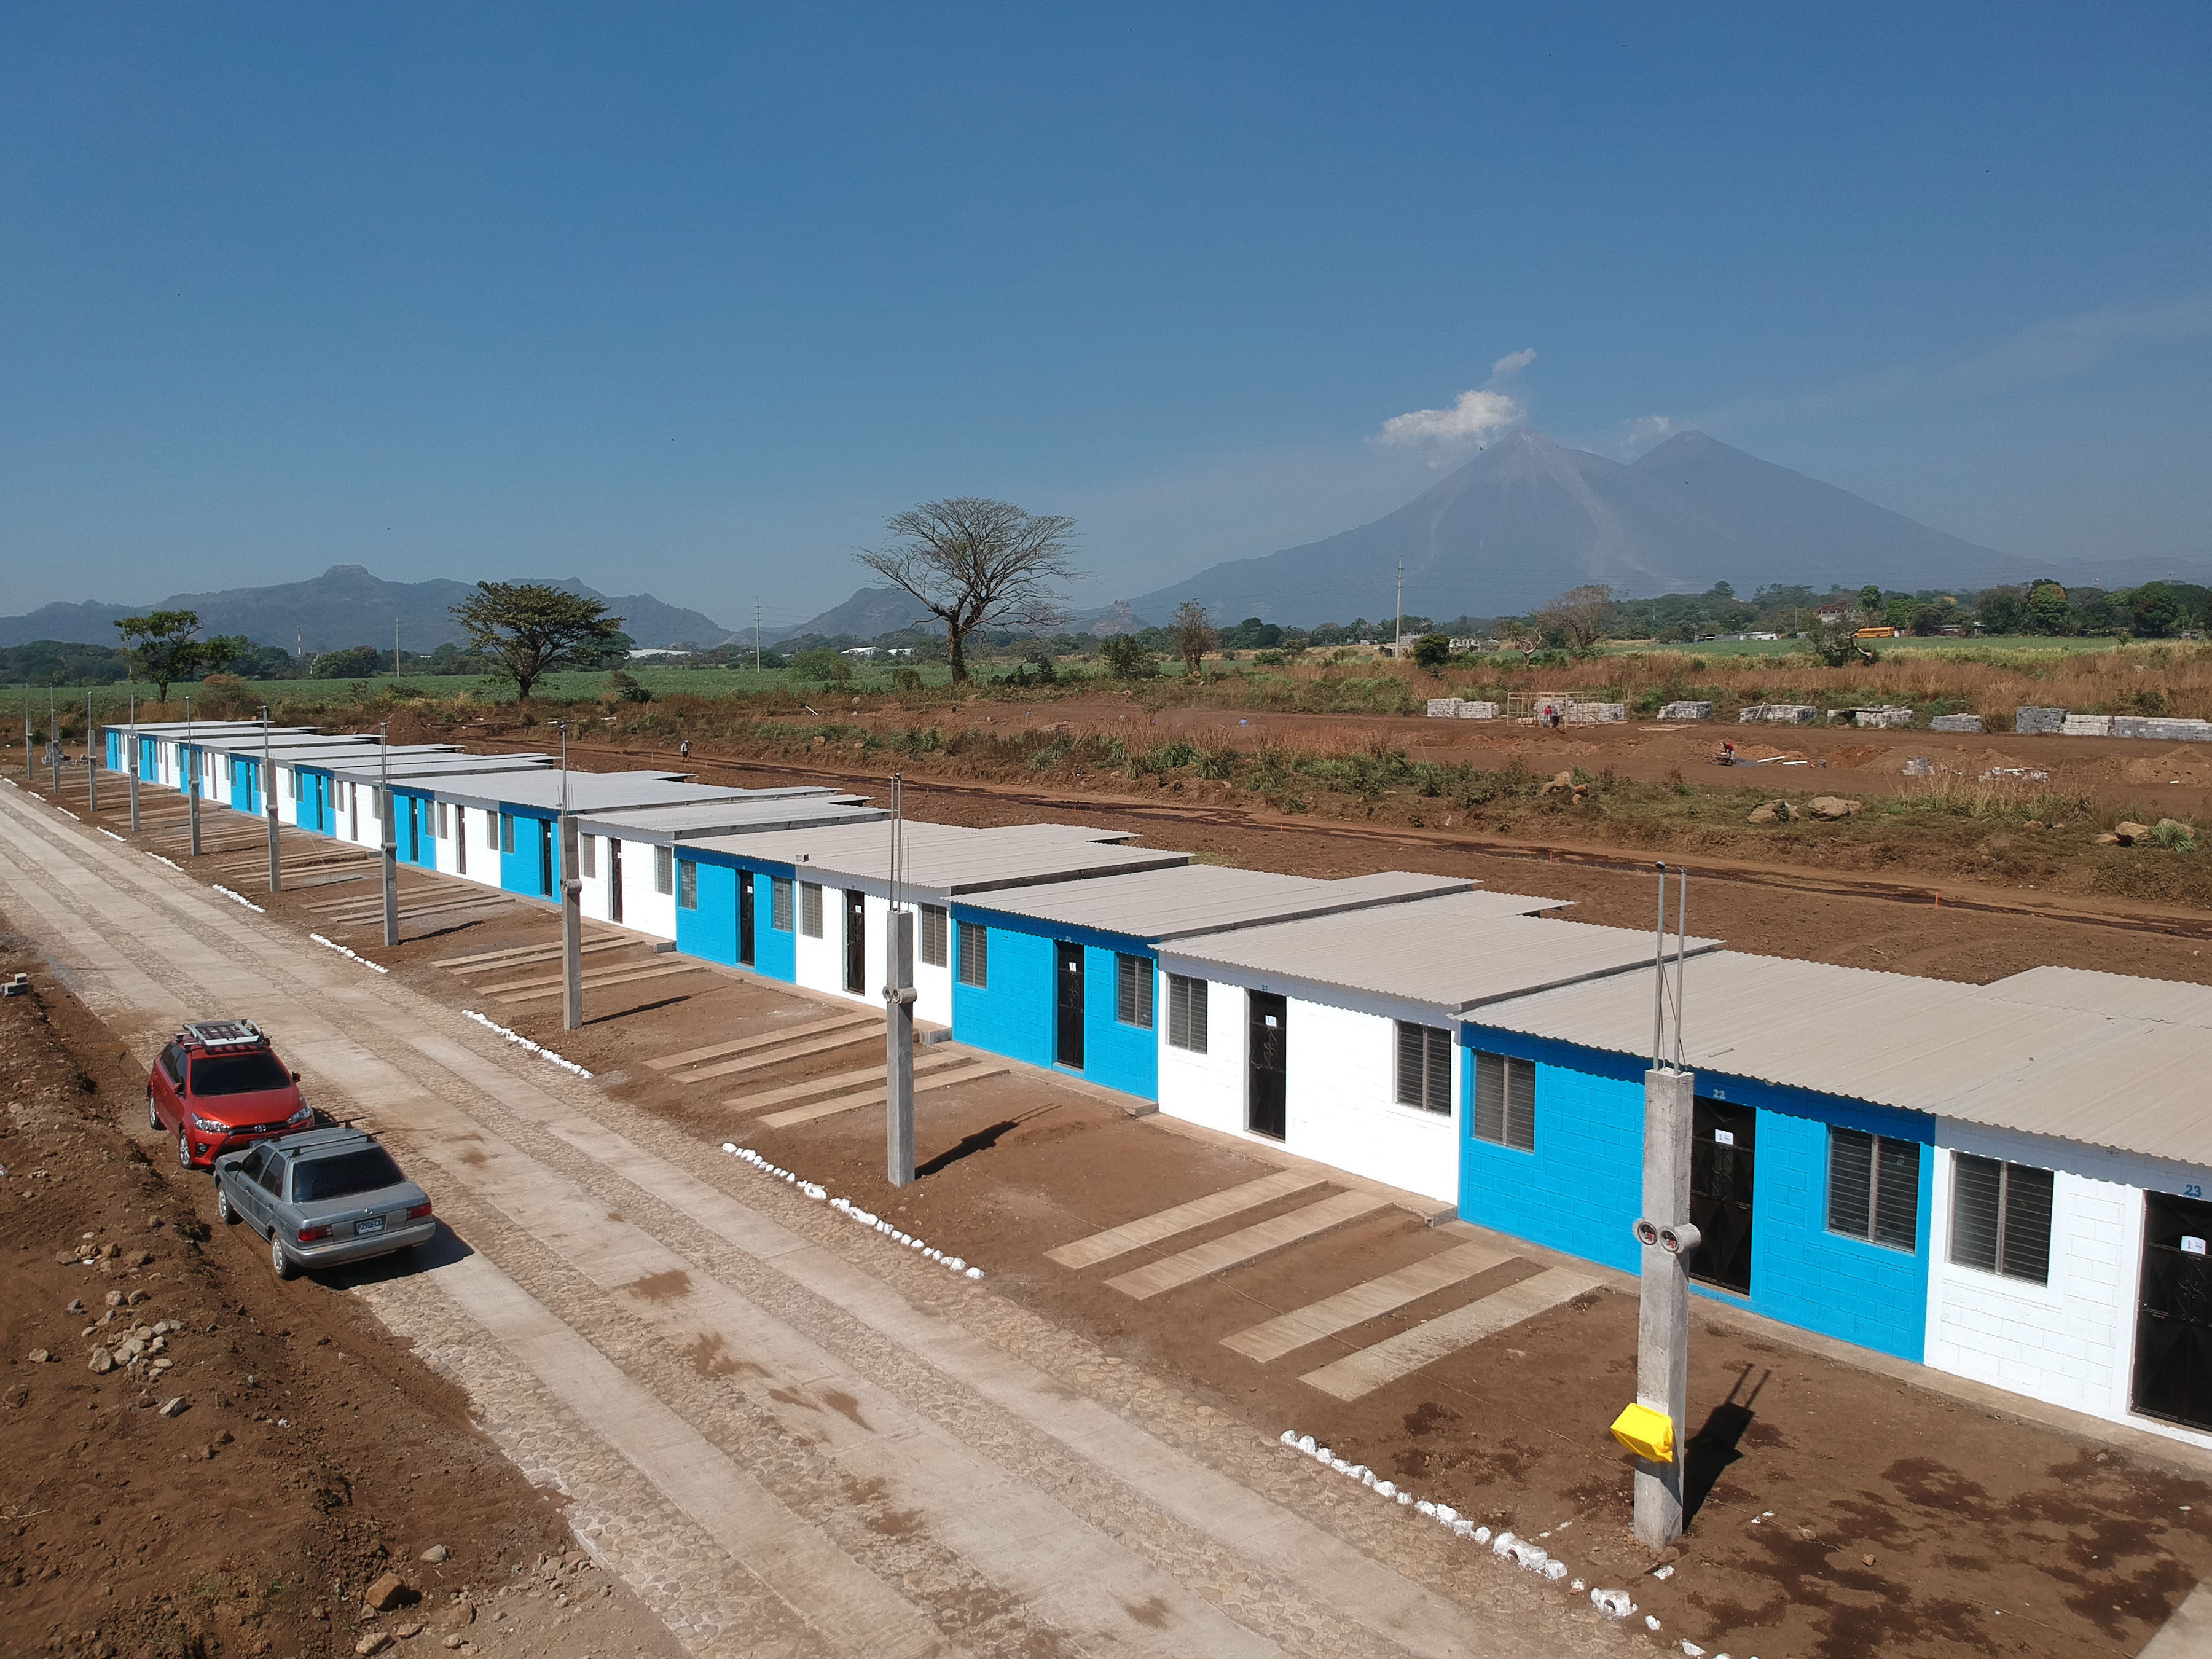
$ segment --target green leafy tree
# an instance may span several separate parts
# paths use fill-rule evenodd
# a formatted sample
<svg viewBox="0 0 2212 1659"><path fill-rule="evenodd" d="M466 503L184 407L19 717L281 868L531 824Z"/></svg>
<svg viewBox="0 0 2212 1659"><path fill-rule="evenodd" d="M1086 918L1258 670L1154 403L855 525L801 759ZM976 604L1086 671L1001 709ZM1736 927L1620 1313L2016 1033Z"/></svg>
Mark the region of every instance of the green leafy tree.
<svg viewBox="0 0 2212 1659"><path fill-rule="evenodd" d="M1433 632L1424 635L1413 644L1412 653L1416 665L1431 674L1439 673L1448 662L1450 653L1450 641L1446 635Z"/></svg>
<svg viewBox="0 0 2212 1659"><path fill-rule="evenodd" d="M364 679L376 673L380 665L380 653L374 646L362 645L337 651L318 653L310 666L313 678L325 678Z"/></svg>
<svg viewBox="0 0 2212 1659"><path fill-rule="evenodd" d="M495 663L496 672L516 682L518 700L527 700L538 678L559 668L600 666L617 653L626 655L628 640L619 630L623 617L607 616L604 603L543 584L477 582L477 591L451 611L475 647Z"/></svg>
<svg viewBox="0 0 2212 1659"><path fill-rule="evenodd" d="M791 668L797 676L822 684L842 685L849 681L852 671L850 660L836 651L824 647L799 653L791 659Z"/></svg>
<svg viewBox="0 0 2212 1659"><path fill-rule="evenodd" d="M2131 624L2136 633L2154 637L2166 637L2178 630L2185 623L2187 611L2180 595L2167 583L2155 580L2136 589L2129 598L2128 605Z"/></svg>
<svg viewBox="0 0 2212 1659"><path fill-rule="evenodd" d="M1099 644L1100 664L1115 679L1133 680L1153 677L1158 671L1158 658L1133 635L1117 635L1106 637Z"/></svg>
<svg viewBox="0 0 2212 1659"><path fill-rule="evenodd" d="M203 624L197 612L188 610L155 611L115 621L130 661L132 678L150 681L156 686L158 700L166 702L171 684L195 678L205 659L207 643L195 638Z"/></svg>
<svg viewBox="0 0 2212 1659"><path fill-rule="evenodd" d="M1011 503L982 498L950 498L917 505L885 520L892 540L884 548L857 551L858 562L910 594L945 625L948 662L955 684L969 680L964 647L968 636L979 629L1042 629L1060 624L1060 602L1054 585L1076 579L1073 559L1074 520L1060 516L1032 514Z"/></svg>
<svg viewBox="0 0 2212 1659"><path fill-rule="evenodd" d="M1861 588L1859 595L1859 604L1861 610L1871 617L1881 612L1884 607L1883 592L1879 585L1869 584Z"/></svg>
<svg viewBox="0 0 2212 1659"><path fill-rule="evenodd" d="M1183 600L1174 611L1168 631L1176 651L1189 675L1198 673L1205 653L1217 647L1219 636L1210 623L1206 608L1196 599Z"/></svg>
<svg viewBox="0 0 2212 1659"><path fill-rule="evenodd" d="M2060 635L2073 632L2075 623L2071 604L2066 589L2055 581L2046 580L2035 582L2027 593L2024 605L2028 626L2037 634Z"/></svg>

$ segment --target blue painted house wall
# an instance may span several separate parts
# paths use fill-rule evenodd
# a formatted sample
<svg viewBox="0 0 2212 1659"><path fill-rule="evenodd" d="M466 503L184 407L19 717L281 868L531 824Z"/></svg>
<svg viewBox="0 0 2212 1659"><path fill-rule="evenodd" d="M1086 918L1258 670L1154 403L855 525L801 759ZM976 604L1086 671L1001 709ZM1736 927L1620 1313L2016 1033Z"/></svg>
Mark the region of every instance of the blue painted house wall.
<svg viewBox="0 0 2212 1659"><path fill-rule="evenodd" d="M737 962L737 917L738 872L728 866L678 857L678 887L679 900L676 911L676 942L678 952L731 965ZM679 901L684 887L682 868L689 865L696 869L696 908L685 908Z"/></svg>
<svg viewBox="0 0 2212 1659"><path fill-rule="evenodd" d="M553 843L550 861L543 854L544 838L552 833L556 821L552 815L539 814L513 808L502 808L513 819L514 851L501 852L501 886L503 890L532 896L550 897L556 890L561 877L557 837ZM544 878L549 861L553 878L550 885Z"/></svg>
<svg viewBox="0 0 2212 1659"><path fill-rule="evenodd" d="M434 833L434 797L427 793L394 788L395 836L398 860L410 865L435 869L436 848Z"/></svg>
<svg viewBox="0 0 2212 1659"><path fill-rule="evenodd" d="M756 959L753 968L756 972L791 983L796 981L797 896L793 888L792 927L779 929L773 926L772 872L763 870L747 870L741 873L754 883Z"/></svg>
<svg viewBox="0 0 2212 1659"><path fill-rule="evenodd" d="M332 779L329 774L299 766L293 770L298 791L297 818L301 827L325 835L335 835L334 811L332 806Z"/></svg>
<svg viewBox="0 0 2212 1659"><path fill-rule="evenodd" d="M1025 1062L1054 1069L1056 1052L1056 943L1079 945L1085 951L1085 1063L1079 1074L1095 1083L1152 1101L1158 1098L1158 1046L1155 1029L1122 1024L1117 1018L1118 956L1139 957L1158 984L1152 945L1146 940L1045 923L1025 925L995 913L977 911L956 904L949 907L956 939L959 921L984 922L988 928L988 985L981 988L962 983L956 968L952 989L953 1030L957 1040Z"/></svg>
<svg viewBox="0 0 2212 1659"><path fill-rule="evenodd" d="M1923 1357L1933 1151L1921 1154L1916 1250L1909 1252L1827 1231L1828 1128L1832 1125L1932 1145L1934 1121L1927 1116L1723 1075L1699 1073L1698 1093L1758 1111L1750 1297L1693 1284L1692 1290L1799 1327L1917 1362ZM1643 1060L1468 1024L1462 1031L1467 1047L1528 1059L1537 1065L1534 1150L1524 1152L1473 1137L1472 1066L1464 1067L1460 1212L1464 1219L1630 1273L1639 1267L1632 1227L1642 1212Z"/></svg>
<svg viewBox="0 0 2212 1659"><path fill-rule="evenodd" d="M750 881L753 887L755 960L748 969L789 983L796 981L796 890L793 890L793 927L779 931L773 926L772 877L793 879L792 866L756 866L725 854L708 852L695 855L700 872L700 911L706 912L710 874L728 878L726 927L727 930L726 953L714 958L737 965L738 884ZM678 951L690 949L684 942L686 913L678 906Z"/></svg>

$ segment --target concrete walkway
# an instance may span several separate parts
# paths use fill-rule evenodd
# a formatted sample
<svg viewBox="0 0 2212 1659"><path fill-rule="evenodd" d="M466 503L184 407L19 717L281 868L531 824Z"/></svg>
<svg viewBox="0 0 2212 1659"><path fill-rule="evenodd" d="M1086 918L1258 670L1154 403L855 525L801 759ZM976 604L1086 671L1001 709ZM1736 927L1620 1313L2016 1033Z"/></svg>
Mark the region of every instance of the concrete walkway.
<svg viewBox="0 0 2212 1659"><path fill-rule="evenodd" d="M235 1012L269 1025L325 1109L366 1114L431 1191L451 1231L417 1267L356 1273L350 1284L390 1327L471 1392L488 1430L532 1477L565 1489L578 1534L701 1654L1563 1656L1617 1651L1619 1635L1586 1606L1283 1450L1266 1431L1231 1419L972 1282L953 1276L502 1041L441 1004L326 950L11 787L0 788L0 904L74 989L148 1060L179 1018ZM255 1240L222 1232L210 1249L250 1251Z"/></svg>

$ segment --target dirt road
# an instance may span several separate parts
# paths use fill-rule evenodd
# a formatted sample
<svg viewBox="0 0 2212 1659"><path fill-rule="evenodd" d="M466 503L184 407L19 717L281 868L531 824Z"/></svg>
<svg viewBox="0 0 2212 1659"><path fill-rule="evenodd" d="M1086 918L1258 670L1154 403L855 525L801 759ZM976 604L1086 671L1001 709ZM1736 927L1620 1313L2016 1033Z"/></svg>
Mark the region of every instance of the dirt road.
<svg viewBox="0 0 2212 1659"><path fill-rule="evenodd" d="M362 1272L303 1296L352 1294L467 1394L482 1425L532 1480L563 1491L577 1536L697 1654L1566 1656L1612 1650L1617 1638L1593 1611L1506 1571L1469 1571L1465 1547L1434 1526L1356 1541L1331 1518L1336 1478L979 1284L950 1275L462 1018L457 1012L339 956L11 787L0 790L0 905L143 1064L180 1016L248 1011L279 1032L325 1109L367 1116L431 1191L447 1228L416 1272ZM208 1248L251 1260L255 1241L224 1231Z"/></svg>

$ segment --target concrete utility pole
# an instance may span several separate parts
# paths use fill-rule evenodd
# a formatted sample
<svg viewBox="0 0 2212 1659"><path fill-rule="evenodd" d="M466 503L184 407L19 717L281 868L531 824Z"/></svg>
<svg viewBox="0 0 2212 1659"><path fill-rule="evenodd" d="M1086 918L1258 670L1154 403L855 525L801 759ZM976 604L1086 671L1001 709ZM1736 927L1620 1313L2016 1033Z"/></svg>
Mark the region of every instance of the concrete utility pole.
<svg viewBox="0 0 2212 1659"><path fill-rule="evenodd" d="M23 714L24 718L26 772L25 782L27 786L34 781L34 734L31 688L27 681L24 687Z"/></svg>
<svg viewBox="0 0 2212 1659"><path fill-rule="evenodd" d="M563 1030L578 1030L583 1023L580 948L580 892L578 825L568 800L566 760L569 723L562 721L560 844L562 907L561 917L563 973Z"/></svg>
<svg viewBox="0 0 2212 1659"><path fill-rule="evenodd" d="M1666 1040L1669 992L1666 951L1666 866L1662 861L1655 966L1655 1031L1652 1067L1646 1072L1643 1215L1637 1224L1640 1270L1637 1402L1622 1421L1635 1418L1643 1427L1615 1432L1638 1454L1634 1487L1633 1532L1649 1549L1663 1549L1681 1534L1685 1524L1683 1475L1686 1449L1688 1329L1688 1266L1701 1240L1690 1219L1691 1165L1696 1077L1682 1064L1681 986L1686 901L1686 874L1677 870L1678 916L1672 1000L1674 1017L1671 1048Z"/></svg>
<svg viewBox="0 0 2212 1659"><path fill-rule="evenodd" d="M50 691L49 744L49 756L52 775L52 797L58 804L60 798L60 769L62 749L53 694Z"/></svg>
<svg viewBox="0 0 2212 1659"><path fill-rule="evenodd" d="M397 878L398 868L396 827L393 809L393 799L389 779L388 723L380 723L380 800L381 823L384 940L386 948L398 946L399 940Z"/></svg>
<svg viewBox="0 0 2212 1659"><path fill-rule="evenodd" d="M270 711L265 704L261 709L264 739L264 751L262 762L260 781L266 811L269 877L269 891L274 894L281 891L281 877L278 808L270 750Z"/></svg>
<svg viewBox="0 0 2212 1659"><path fill-rule="evenodd" d="M756 672L757 676L762 671L761 620L761 605L757 597L756 606Z"/></svg>
<svg viewBox="0 0 2212 1659"><path fill-rule="evenodd" d="M130 725L127 738L129 751L126 757L126 772L128 776L131 808L131 828L134 836L140 831L140 743L137 729L134 691L131 695Z"/></svg>
<svg viewBox="0 0 2212 1659"><path fill-rule="evenodd" d="M88 769L88 813L97 815L97 776L99 763L95 757L93 698L91 691L87 690L87 738L86 763Z"/></svg>
<svg viewBox="0 0 2212 1659"><path fill-rule="evenodd" d="M914 913L903 905L904 856L902 776L895 774L891 781L891 867L886 949L886 1080L887 1179L893 1187L903 1187L915 1180L915 1115L913 1077L914 1006L918 996L914 985Z"/></svg>
<svg viewBox="0 0 2212 1659"><path fill-rule="evenodd" d="M1397 563L1395 611L1394 617L1394 659L1403 659L1403 581L1404 562L1401 558Z"/></svg>
<svg viewBox="0 0 2212 1659"><path fill-rule="evenodd" d="M187 757L185 764L190 855L197 859L201 850L199 797L198 783L198 759L196 744L193 740L192 699L188 694L185 698L187 717Z"/></svg>

